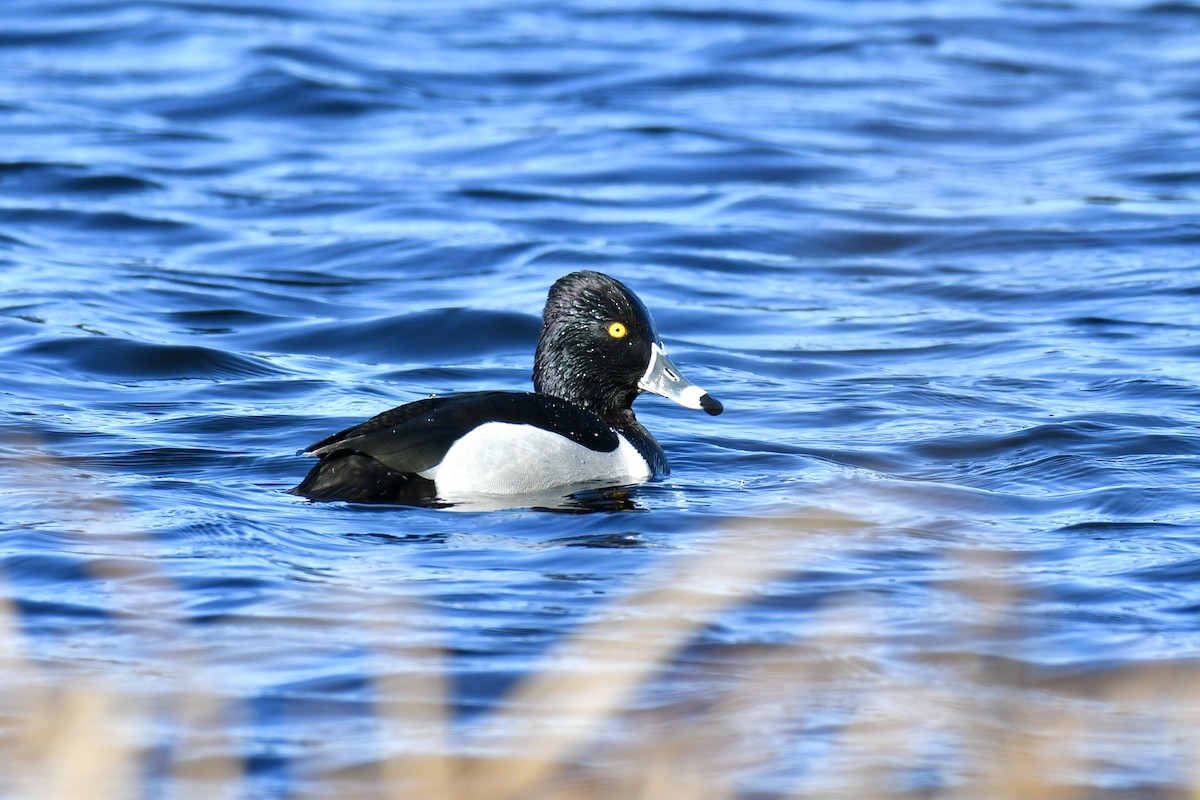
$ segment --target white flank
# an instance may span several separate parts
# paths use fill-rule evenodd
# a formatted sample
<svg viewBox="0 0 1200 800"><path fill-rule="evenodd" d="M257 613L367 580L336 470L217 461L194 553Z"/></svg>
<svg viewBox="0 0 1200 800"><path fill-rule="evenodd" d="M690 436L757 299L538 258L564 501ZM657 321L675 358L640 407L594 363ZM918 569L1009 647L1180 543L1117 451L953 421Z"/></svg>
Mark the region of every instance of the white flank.
<svg viewBox="0 0 1200 800"><path fill-rule="evenodd" d="M501 495L532 494L572 484L611 480L615 483L644 481L651 476L645 460L625 438L621 436L618 448L610 453L596 452L559 435L531 425L490 422L475 428L454 444L439 465L420 474L435 481L438 494L442 496L458 494L490 494Z"/></svg>

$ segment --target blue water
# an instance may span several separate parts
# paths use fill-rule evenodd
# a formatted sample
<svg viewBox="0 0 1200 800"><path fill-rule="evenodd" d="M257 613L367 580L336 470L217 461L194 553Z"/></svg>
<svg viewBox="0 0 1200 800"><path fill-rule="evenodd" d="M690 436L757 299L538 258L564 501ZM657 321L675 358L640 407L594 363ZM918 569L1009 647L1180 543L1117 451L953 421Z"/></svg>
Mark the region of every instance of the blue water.
<svg viewBox="0 0 1200 800"><path fill-rule="evenodd" d="M573 630L689 559L749 552L770 538L773 574L704 619L629 703L645 712L683 719L759 654L807 643L836 654L821 689L857 712L783 710L748 759L720 768L747 797L825 786L843 726L890 718L864 701L863 676L902 676L907 692L951 685L988 706L1087 715L1084 762L1062 779L1100 796L1176 796L1195 779L1196 727L1167 724L1181 697L1131 710L1087 687L1131 672L1189 670L1200 662L1200 4L1185 2L712 2L708 0L519 2L9 0L0 31L0 565L26 657L54 680L114 685L155 721L142 734L150 765L223 755L243 763L247 796L339 796L327 781L411 747L451 753ZM650 307L677 365L727 407L717 419L644 396L635 408L673 462L669 479L624 491L586 493L558 509L444 510L309 503L284 493L311 465L297 450L338 429L413 398L482 388L527 389L544 294L554 279L577 268L600 269L628 283ZM952 732L930 717L892 788L926 794L967 781L985 755L954 752ZM444 677L453 734L447 746L385 730L379 713L390 689ZM226 710L214 744L193 747L170 698L198 691ZM985 664L965 686L954 663Z"/></svg>

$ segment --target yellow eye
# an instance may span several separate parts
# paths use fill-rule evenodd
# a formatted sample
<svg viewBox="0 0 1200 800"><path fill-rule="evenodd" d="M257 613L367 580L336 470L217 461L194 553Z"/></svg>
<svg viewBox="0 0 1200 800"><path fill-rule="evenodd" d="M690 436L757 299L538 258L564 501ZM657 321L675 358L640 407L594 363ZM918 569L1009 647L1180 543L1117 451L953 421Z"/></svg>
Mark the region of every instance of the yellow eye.
<svg viewBox="0 0 1200 800"><path fill-rule="evenodd" d="M606 330L611 337L619 339L625 337L627 333L626 326L620 322L611 322Z"/></svg>

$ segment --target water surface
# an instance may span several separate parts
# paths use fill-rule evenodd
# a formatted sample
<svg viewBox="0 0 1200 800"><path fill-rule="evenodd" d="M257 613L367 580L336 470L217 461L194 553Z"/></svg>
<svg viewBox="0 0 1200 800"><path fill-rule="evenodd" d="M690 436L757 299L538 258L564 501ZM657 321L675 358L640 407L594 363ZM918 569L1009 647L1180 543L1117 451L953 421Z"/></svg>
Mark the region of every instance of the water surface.
<svg viewBox="0 0 1200 800"><path fill-rule="evenodd" d="M585 685L637 635L615 627L589 657L548 656L595 616L675 620L651 671L565 763L604 774L622 746L682 736L700 717L729 723L695 770L743 796L852 796L868 773L885 792L952 793L1016 751L1047 780L1099 796L1181 796L1195 780L1200 603L1200 91L1200 6L1183 2L773 2L344 2L14 2L0 36L0 531L0 566L33 682L113 687L132 714L141 773L186 782L186 765L231 760L248 796L339 796L391 756L502 753L475 738L490 714L524 708L513 686L557 663ZM310 465L296 450L340 428L409 399L481 388L526 389L546 288L575 268L600 269L630 284L651 309L676 363L728 409L716 419L646 396L636 410L672 459L670 478L624 491L584 493L563 514L530 507L464 512L309 503L285 493ZM621 598L672 579L725 600L677 615L661 595L634 612ZM387 710L389 704L448 712L447 740ZM221 709L202 725L179 709L195 694ZM578 711L554 700L537 712L548 729ZM697 558L702 578L671 578ZM980 726L962 735L963 708Z"/></svg>

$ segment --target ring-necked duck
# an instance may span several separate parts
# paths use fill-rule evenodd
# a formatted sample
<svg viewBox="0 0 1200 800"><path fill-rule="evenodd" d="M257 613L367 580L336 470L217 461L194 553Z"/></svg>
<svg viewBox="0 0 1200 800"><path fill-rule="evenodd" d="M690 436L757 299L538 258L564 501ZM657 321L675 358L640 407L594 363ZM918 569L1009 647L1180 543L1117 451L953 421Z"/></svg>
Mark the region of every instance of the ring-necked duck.
<svg viewBox="0 0 1200 800"><path fill-rule="evenodd" d="M312 445L304 452L321 459L292 492L312 499L369 502L414 502L481 494L498 495L532 494L577 484L627 485L670 472L665 453L637 419L631 407L639 392L648 391L717 416L724 408L715 398L683 378L667 356L646 307L623 283L595 271L578 271L559 279L550 289L534 360L533 393L493 391L464 393L415 401L385 412Z"/></svg>

